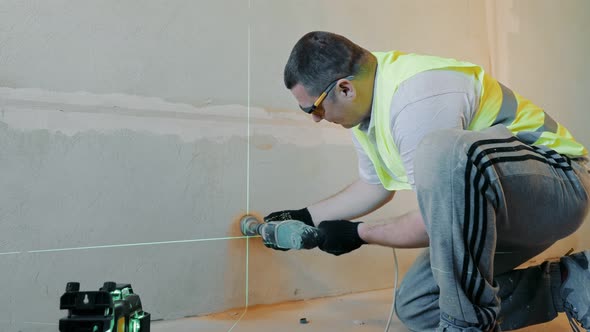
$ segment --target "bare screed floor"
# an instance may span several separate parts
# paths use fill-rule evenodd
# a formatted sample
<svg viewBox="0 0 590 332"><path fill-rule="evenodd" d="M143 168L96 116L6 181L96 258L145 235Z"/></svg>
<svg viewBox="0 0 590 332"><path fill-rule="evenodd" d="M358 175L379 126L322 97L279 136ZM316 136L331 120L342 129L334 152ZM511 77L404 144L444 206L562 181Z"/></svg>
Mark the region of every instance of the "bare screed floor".
<svg viewBox="0 0 590 332"><path fill-rule="evenodd" d="M244 312L243 308L207 316L167 321L152 322L152 331L157 332L173 331L178 332L221 332L225 331L246 332L272 331L283 332L298 331L320 332L324 331L353 332L360 331L369 332L380 332L384 331L390 309L392 297L392 289L352 294L336 297L317 299L264 306L258 306L250 307L237 325L233 326ZM516 331L520 332L546 332L571 331L565 315L561 314L557 319L549 323L533 326ZM391 325L390 332L408 332L396 318ZM302 318L307 319L307 324L299 323Z"/></svg>

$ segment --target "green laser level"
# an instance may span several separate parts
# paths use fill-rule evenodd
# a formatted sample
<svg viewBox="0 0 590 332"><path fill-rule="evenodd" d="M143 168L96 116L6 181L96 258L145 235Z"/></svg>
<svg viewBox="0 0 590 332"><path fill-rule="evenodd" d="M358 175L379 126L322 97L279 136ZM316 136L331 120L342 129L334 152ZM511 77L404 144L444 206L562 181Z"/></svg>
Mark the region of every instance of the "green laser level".
<svg viewBox="0 0 590 332"><path fill-rule="evenodd" d="M67 282L66 291L60 298L60 310L68 310L68 316L59 320L59 332L150 332L150 314L143 311L139 296L133 292L130 284L118 284L114 282L107 282L97 291L80 291L80 282Z"/></svg>

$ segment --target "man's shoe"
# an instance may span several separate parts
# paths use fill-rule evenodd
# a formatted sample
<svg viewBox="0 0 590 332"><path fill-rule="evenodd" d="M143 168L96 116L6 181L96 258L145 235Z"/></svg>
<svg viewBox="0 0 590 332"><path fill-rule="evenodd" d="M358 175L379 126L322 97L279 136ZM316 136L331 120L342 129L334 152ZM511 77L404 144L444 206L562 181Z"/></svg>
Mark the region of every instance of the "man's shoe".
<svg viewBox="0 0 590 332"><path fill-rule="evenodd" d="M567 316L573 331L581 331L575 322L578 322L587 332L590 327L590 272L589 268L590 250L586 250L581 252L567 256L562 257L560 261L561 266L566 268L567 276L560 288L559 293L563 302L564 310Z"/></svg>

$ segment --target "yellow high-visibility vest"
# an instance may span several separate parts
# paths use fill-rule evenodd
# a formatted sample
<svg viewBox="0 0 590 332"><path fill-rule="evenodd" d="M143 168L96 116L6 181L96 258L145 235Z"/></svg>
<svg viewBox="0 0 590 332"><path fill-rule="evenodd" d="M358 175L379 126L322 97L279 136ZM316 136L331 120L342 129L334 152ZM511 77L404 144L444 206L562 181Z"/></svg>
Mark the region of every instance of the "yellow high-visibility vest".
<svg viewBox="0 0 590 332"><path fill-rule="evenodd" d="M482 67L474 64L452 59L390 51L392 52L372 52L378 63L372 113L375 133L376 145L372 144L368 136L356 126L353 131L361 146L373 163L377 174L384 187L389 190L402 190L411 189L401 157L393 139L390 127L390 108L393 96L400 84L415 75L425 71L442 69L460 71L474 76L481 86L481 95L478 109L467 130L481 130L497 124L503 124L520 140L531 145L544 145L561 154L573 157L586 155L587 151L584 146L577 142L566 128L556 122L538 106L507 88L485 73Z"/></svg>

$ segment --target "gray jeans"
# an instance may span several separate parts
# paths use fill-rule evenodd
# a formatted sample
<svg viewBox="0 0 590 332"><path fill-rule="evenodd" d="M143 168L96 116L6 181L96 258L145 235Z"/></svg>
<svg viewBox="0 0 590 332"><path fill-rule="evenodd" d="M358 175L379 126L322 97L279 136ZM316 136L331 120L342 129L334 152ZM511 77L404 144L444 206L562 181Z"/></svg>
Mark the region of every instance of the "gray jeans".
<svg viewBox="0 0 590 332"><path fill-rule="evenodd" d="M552 320L558 314L552 296L561 284L559 263L547 263L525 269L513 270L519 265L540 253L556 242L577 230L583 222L589 208L590 176L586 161L572 161L547 148L529 146L515 139L509 130L500 125L480 132L455 130L442 130L429 135L419 145L415 159L416 193L430 239L430 246L417 260L405 276L397 294L396 305L397 316L412 331L490 331L509 330Z"/></svg>

